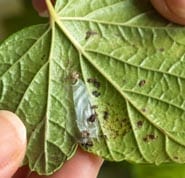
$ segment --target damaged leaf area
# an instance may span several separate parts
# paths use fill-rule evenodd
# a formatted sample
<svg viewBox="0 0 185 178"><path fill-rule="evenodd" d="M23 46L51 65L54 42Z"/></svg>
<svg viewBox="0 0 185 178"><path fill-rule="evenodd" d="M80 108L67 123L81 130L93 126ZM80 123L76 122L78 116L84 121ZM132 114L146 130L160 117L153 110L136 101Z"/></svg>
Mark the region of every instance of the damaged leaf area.
<svg viewBox="0 0 185 178"><path fill-rule="evenodd" d="M15 112L23 121L27 129L28 146L25 161L32 171L47 175L51 174L60 168L69 159L75 154L78 144L85 150L102 157L107 160L116 161L126 160L136 163L160 164L170 162L185 163L185 101L185 28L170 23L161 18L152 8L149 0L140 1L136 0L106 0L102 1L96 0L57 0L54 8L49 0L46 0L50 15L50 23L33 26L25 29L13 35L1 44L0 49L0 109L5 109Z"/></svg>

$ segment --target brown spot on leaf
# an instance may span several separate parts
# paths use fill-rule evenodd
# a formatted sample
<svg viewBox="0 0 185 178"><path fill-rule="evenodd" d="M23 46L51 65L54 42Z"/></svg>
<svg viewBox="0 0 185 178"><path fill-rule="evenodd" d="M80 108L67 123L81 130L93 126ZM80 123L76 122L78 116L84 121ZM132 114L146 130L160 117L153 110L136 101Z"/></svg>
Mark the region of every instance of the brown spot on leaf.
<svg viewBox="0 0 185 178"><path fill-rule="evenodd" d="M164 48L159 48L159 51L162 52L164 51Z"/></svg>
<svg viewBox="0 0 185 178"><path fill-rule="evenodd" d="M174 159L178 160L178 157L176 156L174 156Z"/></svg>
<svg viewBox="0 0 185 178"><path fill-rule="evenodd" d="M143 125L143 121L138 121L137 124L138 127L142 127Z"/></svg>
<svg viewBox="0 0 185 178"><path fill-rule="evenodd" d="M128 121L128 120L129 119L125 118L121 121L124 123Z"/></svg>
<svg viewBox="0 0 185 178"><path fill-rule="evenodd" d="M139 86L142 87L146 84L146 80L142 80L139 82Z"/></svg>
<svg viewBox="0 0 185 178"><path fill-rule="evenodd" d="M149 141L148 140L148 137L144 137L143 140L145 142Z"/></svg>
<svg viewBox="0 0 185 178"><path fill-rule="evenodd" d="M146 112L147 111L146 108L142 108L141 110L142 112Z"/></svg>
<svg viewBox="0 0 185 178"><path fill-rule="evenodd" d="M107 120L109 116L109 112L108 111L104 111L104 113L103 117L106 121Z"/></svg>
<svg viewBox="0 0 185 178"><path fill-rule="evenodd" d="M132 44L132 47L136 48L138 47L134 44Z"/></svg>
<svg viewBox="0 0 185 178"><path fill-rule="evenodd" d="M41 60L44 60L46 56L45 53L41 58Z"/></svg>
<svg viewBox="0 0 185 178"><path fill-rule="evenodd" d="M144 140L146 142L155 140L155 139L158 137L153 134L149 134L147 135L143 138L143 142Z"/></svg>
<svg viewBox="0 0 185 178"><path fill-rule="evenodd" d="M90 37L98 34L97 32L89 30L89 31L86 32L85 40L88 40Z"/></svg>
<svg viewBox="0 0 185 178"><path fill-rule="evenodd" d="M91 109L97 109L99 107L97 105L93 105L92 104Z"/></svg>
<svg viewBox="0 0 185 178"><path fill-rule="evenodd" d="M151 134L149 134L148 137L150 140L154 140L156 138L155 135Z"/></svg>

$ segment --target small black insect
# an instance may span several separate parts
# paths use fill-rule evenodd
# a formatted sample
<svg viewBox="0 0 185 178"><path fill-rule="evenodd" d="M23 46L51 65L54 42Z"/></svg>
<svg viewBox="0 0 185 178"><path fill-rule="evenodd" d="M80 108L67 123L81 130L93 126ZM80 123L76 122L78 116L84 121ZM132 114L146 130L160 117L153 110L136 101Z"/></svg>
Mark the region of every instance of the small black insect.
<svg viewBox="0 0 185 178"><path fill-rule="evenodd" d="M45 53L41 58L41 60L44 60L46 56Z"/></svg>
<svg viewBox="0 0 185 178"><path fill-rule="evenodd" d="M101 93L97 91L93 91L92 93L95 97L99 97L101 94Z"/></svg>
<svg viewBox="0 0 185 178"><path fill-rule="evenodd" d="M93 146L93 142L90 140L86 141L88 142L81 143L82 146L86 148L84 149L88 149L88 148Z"/></svg>
<svg viewBox="0 0 185 178"><path fill-rule="evenodd" d="M96 120L97 116L96 114L92 114L87 120L90 122L94 122Z"/></svg>
<svg viewBox="0 0 185 178"><path fill-rule="evenodd" d="M87 147L92 147L93 146L93 142L91 141L90 134L87 130L85 130L81 132L81 135L80 144L86 148L87 149L89 148Z"/></svg>

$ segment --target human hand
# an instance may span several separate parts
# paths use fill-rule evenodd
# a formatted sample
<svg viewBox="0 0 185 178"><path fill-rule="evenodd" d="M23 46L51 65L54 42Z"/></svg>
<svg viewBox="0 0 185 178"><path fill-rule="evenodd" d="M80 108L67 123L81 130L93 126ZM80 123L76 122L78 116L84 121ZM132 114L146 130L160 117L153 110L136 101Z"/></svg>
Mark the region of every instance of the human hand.
<svg viewBox="0 0 185 178"><path fill-rule="evenodd" d="M10 178L14 174L13 178L26 178L29 174L29 178L72 178L95 178L97 175L102 163L102 159L95 156L91 154L85 152L78 148L76 155L63 166L62 169L55 173L51 176L39 176L35 173L30 173L29 169L26 167L21 168L17 171L24 157L26 148L26 130L23 124L18 117L14 114L8 111L0 111L0 178Z"/></svg>
<svg viewBox="0 0 185 178"><path fill-rule="evenodd" d="M151 1L153 5L160 14L169 20L179 24L185 25L185 0L151 0Z"/></svg>

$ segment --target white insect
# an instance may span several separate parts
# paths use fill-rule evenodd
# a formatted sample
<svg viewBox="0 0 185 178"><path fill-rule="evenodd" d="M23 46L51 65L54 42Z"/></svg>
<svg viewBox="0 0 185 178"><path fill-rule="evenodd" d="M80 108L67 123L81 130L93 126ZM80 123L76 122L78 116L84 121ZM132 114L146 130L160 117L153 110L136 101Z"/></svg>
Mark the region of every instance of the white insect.
<svg viewBox="0 0 185 178"><path fill-rule="evenodd" d="M73 89L73 99L75 108L76 116L76 120L77 126L81 134L81 140L80 142L85 145L86 144L90 144L91 138L97 138L99 129L98 128L98 122L96 118L96 114L94 109L92 107L89 94L88 93L87 89L83 81L79 79L77 79L75 83L72 85Z"/></svg>

